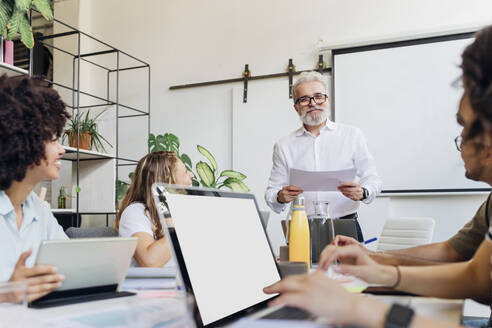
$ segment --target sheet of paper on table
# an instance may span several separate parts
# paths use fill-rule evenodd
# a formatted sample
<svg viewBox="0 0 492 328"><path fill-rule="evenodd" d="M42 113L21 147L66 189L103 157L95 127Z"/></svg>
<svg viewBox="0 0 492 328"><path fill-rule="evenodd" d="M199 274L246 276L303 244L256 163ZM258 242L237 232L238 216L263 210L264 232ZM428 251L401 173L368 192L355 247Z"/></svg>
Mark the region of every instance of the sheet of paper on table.
<svg viewBox="0 0 492 328"><path fill-rule="evenodd" d="M126 273L126 278L176 278L177 269L175 265L167 265L164 267L159 268L137 267L129 267Z"/></svg>
<svg viewBox="0 0 492 328"><path fill-rule="evenodd" d="M126 278L120 286L120 290L132 290L153 289L171 289L176 288L176 279L172 278Z"/></svg>
<svg viewBox="0 0 492 328"><path fill-rule="evenodd" d="M126 327L182 327L187 325L186 307L182 299L173 299L175 298L144 300L137 297L125 298L125 301L114 306L108 305L93 311L86 311L82 313L75 311L65 315L59 315L42 320L44 327L56 328L67 327L75 328Z"/></svg>
<svg viewBox="0 0 492 328"><path fill-rule="evenodd" d="M307 171L295 169L289 169L289 184L292 185L298 186L306 192L315 191L338 191L338 186L343 182L355 181L356 168L336 171Z"/></svg>

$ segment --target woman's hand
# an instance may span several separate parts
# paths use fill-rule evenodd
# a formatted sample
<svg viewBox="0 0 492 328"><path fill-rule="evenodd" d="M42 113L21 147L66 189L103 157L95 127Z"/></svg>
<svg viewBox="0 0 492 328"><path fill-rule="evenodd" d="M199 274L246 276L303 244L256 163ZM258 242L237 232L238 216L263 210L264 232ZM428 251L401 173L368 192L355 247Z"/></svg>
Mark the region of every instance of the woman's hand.
<svg viewBox="0 0 492 328"><path fill-rule="evenodd" d="M48 294L55 289L61 286L65 276L56 273L56 268L48 265L37 265L31 268L27 268L25 262L32 252L31 249L22 253L15 266L14 271L9 281L16 282L23 282L28 285L27 292L27 299L29 303Z"/></svg>
<svg viewBox="0 0 492 328"><path fill-rule="evenodd" d="M349 274L361 279L369 283L379 284L387 286L391 286L396 283L397 277L397 272L395 267L382 265L372 260L365 250L357 244L340 247L329 245L321 253L318 267L323 270L327 270L332 263L341 262L333 268L336 273Z"/></svg>

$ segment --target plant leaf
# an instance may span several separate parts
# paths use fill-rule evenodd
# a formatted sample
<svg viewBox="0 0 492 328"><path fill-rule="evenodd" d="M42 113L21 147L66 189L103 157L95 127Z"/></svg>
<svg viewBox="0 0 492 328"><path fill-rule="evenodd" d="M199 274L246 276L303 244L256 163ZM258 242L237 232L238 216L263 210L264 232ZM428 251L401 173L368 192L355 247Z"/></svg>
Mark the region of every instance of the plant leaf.
<svg viewBox="0 0 492 328"><path fill-rule="evenodd" d="M222 176L234 178L241 180L243 180L247 177L244 174L233 170L225 170L221 172L220 177L224 177Z"/></svg>
<svg viewBox="0 0 492 328"><path fill-rule="evenodd" d="M32 0L15 0L15 4L18 9L24 12L27 12L30 8L31 6Z"/></svg>
<svg viewBox="0 0 492 328"><path fill-rule="evenodd" d="M33 3L35 6L46 20L51 21L53 20L53 14L49 0L33 0Z"/></svg>
<svg viewBox="0 0 492 328"><path fill-rule="evenodd" d="M234 178L227 178L224 182L223 184L234 191L239 192L248 192L250 191L248 187L244 184L244 182L238 179Z"/></svg>
<svg viewBox="0 0 492 328"><path fill-rule="evenodd" d="M214 173L217 169L217 164L215 159L213 155L206 149L203 146L197 145L197 148L199 152L207 158L212 166Z"/></svg>
<svg viewBox="0 0 492 328"><path fill-rule="evenodd" d="M186 154L182 153L180 156L181 161L185 164L186 168L190 171L192 170L192 163L190 157Z"/></svg>
<svg viewBox="0 0 492 328"><path fill-rule="evenodd" d="M117 201L121 201L125 195L128 188L129 188L129 184L127 182L119 180L116 181L117 197Z"/></svg>
<svg viewBox="0 0 492 328"><path fill-rule="evenodd" d="M20 22L19 29L21 36L21 40L25 46L29 49L33 48L34 44L34 40L33 36L32 29L27 19L26 15L23 15L21 20Z"/></svg>
<svg viewBox="0 0 492 328"><path fill-rule="evenodd" d="M7 27L8 27L7 39L9 40L13 40L13 39L16 35L19 29L20 24L22 19L25 14L25 13L21 11L15 6L11 17Z"/></svg>
<svg viewBox="0 0 492 328"><path fill-rule="evenodd" d="M163 135L165 140L164 143L166 150L170 151L174 151L179 157L179 149L180 145L178 137L171 133L167 133Z"/></svg>
<svg viewBox="0 0 492 328"><path fill-rule="evenodd" d="M13 12L14 5L14 1L12 0L1 0L0 3L0 33L2 36L4 32L10 19Z"/></svg>
<svg viewBox="0 0 492 328"><path fill-rule="evenodd" d="M156 147L156 139L154 134L150 133L148 137L148 147L150 152L154 152L154 148Z"/></svg>
<svg viewBox="0 0 492 328"><path fill-rule="evenodd" d="M202 183L204 183L208 186L213 186L215 183L215 178L214 174L212 170L208 164L202 161L201 161L196 164L196 169Z"/></svg>
<svg viewBox="0 0 492 328"><path fill-rule="evenodd" d="M193 178L192 181L192 186L198 187L200 184L197 180Z"/></svg>

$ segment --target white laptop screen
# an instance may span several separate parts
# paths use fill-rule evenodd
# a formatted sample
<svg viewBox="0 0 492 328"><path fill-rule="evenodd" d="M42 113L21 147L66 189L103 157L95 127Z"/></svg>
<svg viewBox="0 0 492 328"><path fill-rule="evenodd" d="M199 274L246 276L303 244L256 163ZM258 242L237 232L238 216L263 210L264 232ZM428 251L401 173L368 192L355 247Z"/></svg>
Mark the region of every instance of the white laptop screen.
<svg viewBox="0 0 492 328"><path fill-rule="evenodd" d="M264 230L253 198L220 197L167 193L166 197L183 257L200 313L204 325L217 321L237 312L269 299L273 295L267 295L261 290L266 286L278 281L280 277Z"/></svg>

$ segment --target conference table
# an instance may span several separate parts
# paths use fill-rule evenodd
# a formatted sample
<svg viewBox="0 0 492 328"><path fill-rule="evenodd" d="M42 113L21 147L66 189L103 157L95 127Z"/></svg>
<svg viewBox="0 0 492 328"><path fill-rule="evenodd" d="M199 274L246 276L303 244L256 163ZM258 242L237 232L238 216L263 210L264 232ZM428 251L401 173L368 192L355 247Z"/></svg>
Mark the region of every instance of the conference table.
<svg viewBox="0 0 492 328"><path fill-rule="evenodd" d="M96 301L43 309L27 309L26 315L22 317L19 326L32 327L69 328L118 327L193 327L191 318L186 310L190 303L190 299L184 292L172 290L140 290L136 296ZM385 302L396 302L413 307L417 313L439 320L459 325L461 321L463 306L463 300L448 300L433 298L406 296L380 296L366 295L360 297L369 297L381 300ZM267 326L264 321L262 327Z"/></svg>

